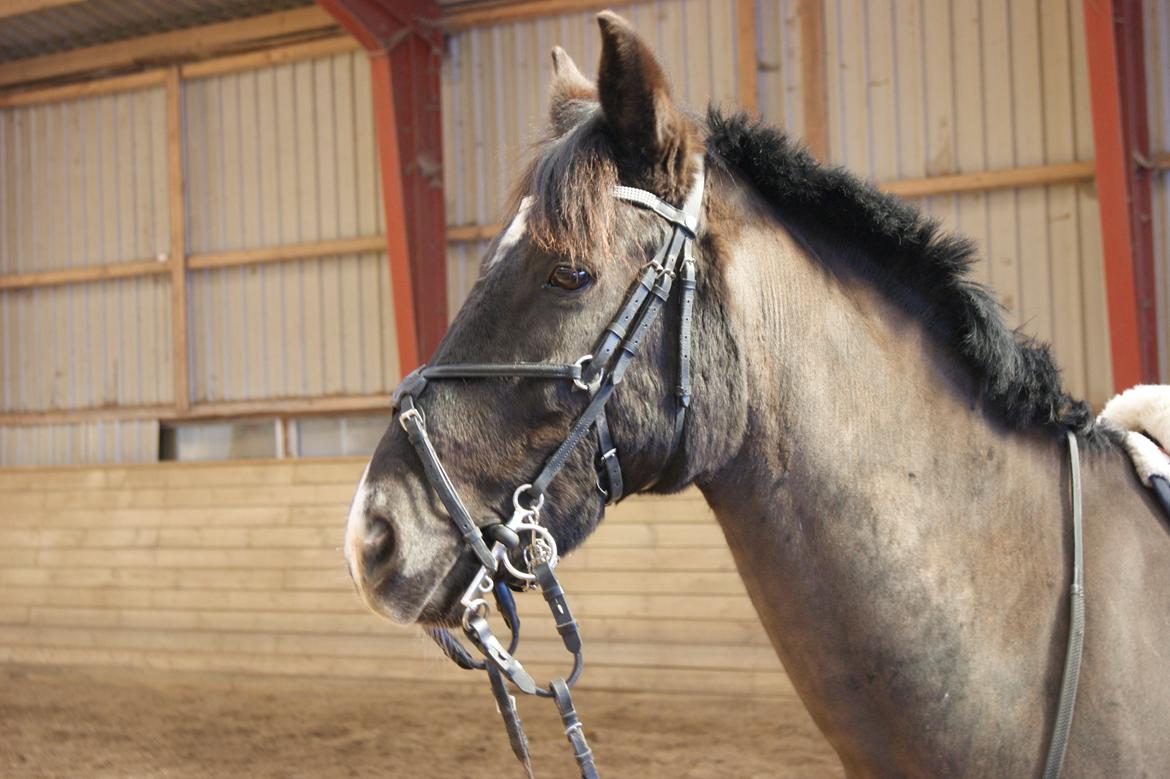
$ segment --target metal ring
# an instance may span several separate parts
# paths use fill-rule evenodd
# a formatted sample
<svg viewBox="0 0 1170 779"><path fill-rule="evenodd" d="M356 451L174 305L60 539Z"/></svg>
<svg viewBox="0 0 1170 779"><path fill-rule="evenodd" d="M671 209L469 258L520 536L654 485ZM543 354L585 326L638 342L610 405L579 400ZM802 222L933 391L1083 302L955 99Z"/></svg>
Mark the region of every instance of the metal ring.
<svg viewBox="0 0 1170 779"><path fill-rule="evenodd" d="M579 368L583 372L585 363L593 358L593 354L586 354L573 363L574 366ZM572 381L575 386L580 389L588 392L592 392L592 387L584 382L579 378L574 378Z"/></svg>
<svg viewBox="0 0 1170 779"><path fill-rule="evenodd" d="M533 485L530 483L520 485L514 492L513 499L514 508L518 512L533 514L539 511L543 507L545 500L545 495L541 494L537 497L535 503L530 507L521 506L520 499L521 494L527 490L531 490Z"/></svg>
<svg viewBox="0 0 1170 779"><path fill-rule="evenodd" d="M490 610L490 606L485 599L477 599L470 602L467 606L463 614L462 623L465 630L470 630L469 621L472 616L476 616L485 618Z"/></svg>
<svg viewBox="0 0 1170 779"><path fill-rule="evenodd" d="M512 527L519 533L528 531L543 537L552 548L552 558L549 566L554 568L559 559L556 541L549 530L540 525L529 523L518 523ZM505 568L515 577L527 582L535 581L536 576L529 572L522 571L514 566L509 555L505 554L502 558Z"/></svg>

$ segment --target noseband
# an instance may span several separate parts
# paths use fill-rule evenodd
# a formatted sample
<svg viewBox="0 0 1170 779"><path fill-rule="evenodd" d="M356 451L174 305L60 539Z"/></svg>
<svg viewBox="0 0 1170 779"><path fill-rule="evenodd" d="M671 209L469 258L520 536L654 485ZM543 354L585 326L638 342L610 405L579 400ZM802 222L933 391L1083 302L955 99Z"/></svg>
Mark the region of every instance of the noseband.
<svg viewBox="0 0 1170 779"><path fill-rule="evenodd" d="M584 670L580 632L553 570L559 561L555 537L539 521L547 489L591 428L597 440L597 485L608 503L619 501L624 491L622 471L604 409L670 297L676 275L681 280L678 379L672 441L668 464L680 450L691 390L690 360L691 320L697 278L693 252L704 188L704 168L701 161L691 190L681 210L646 190L623 186L611 187L611 196L654 212L668 223L670 231L650 262L644 267L620 309L596 341L593 351L570 364L540 363L467 363L420 367L407 376L393 393L394 412L423 464L425 476L481 566L461 599L463 632L484 659L478 660L442 627L427 631L449 658L464 669L486 671L513 750L531 776L527 740L505 678L524 694L554 698L583 778L596 779L597 771L569 692ZM509 377L570 381L590 398L563 440L534 479L517 487L513 494L514 513L510 521L477 526L443 466L427 432L427 420L416 402L431 381L492 378ZM548 603L564 646L574 659L571 672L541 688L516 658L520 625L510 588L521 590L539 587ZM487 593L492 593L511 636L507 647L495 636L487 620Z"/></svg>

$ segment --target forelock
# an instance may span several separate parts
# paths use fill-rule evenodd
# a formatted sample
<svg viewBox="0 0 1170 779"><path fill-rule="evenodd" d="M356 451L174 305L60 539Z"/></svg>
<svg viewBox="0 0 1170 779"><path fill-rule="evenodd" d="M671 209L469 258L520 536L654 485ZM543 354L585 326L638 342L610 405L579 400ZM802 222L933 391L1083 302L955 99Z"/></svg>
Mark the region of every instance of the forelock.
<svg viewBox="0 0 1170 779"><path fill-rule="evenodd" d="M528 235L533 244L541 250L576 262L589 255L609 255L616 200L610 195L611 187L618 183L618 170L600 113L595 104L593 110L585 113L583 120L562 134L546 139L535 148L532 160L520 181L514 200L530 196L532 200L527 216Z"/></svg>

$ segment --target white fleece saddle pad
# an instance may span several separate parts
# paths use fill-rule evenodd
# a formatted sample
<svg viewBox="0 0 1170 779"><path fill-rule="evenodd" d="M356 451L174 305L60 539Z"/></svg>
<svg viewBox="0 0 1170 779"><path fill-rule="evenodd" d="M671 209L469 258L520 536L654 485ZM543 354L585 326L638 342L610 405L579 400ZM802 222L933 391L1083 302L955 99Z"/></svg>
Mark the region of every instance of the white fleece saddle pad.
<svg viewBox="0 0 1170 779"><path fill-rule="evenodd" d="M1170 385L1138 385L1110 399L1098 417L1098 421L1124 431L1124 445L1132 460L1142 483L1148 487L1152 486L1150 477L1160 477L1170 483L1170 457L1161 447L1170 445Z"/></svg>

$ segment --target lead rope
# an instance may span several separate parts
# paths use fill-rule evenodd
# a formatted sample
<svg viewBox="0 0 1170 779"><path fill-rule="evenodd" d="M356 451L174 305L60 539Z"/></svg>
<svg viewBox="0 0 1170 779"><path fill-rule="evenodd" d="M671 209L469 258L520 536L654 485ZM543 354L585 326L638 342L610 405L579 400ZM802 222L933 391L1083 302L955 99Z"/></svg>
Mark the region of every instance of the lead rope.
<svg viewBox="0 0 1170 779"><path fill-rule="evenodd" d="M1082 497L1079 450L1075 432L1066 431L1069 445L1073 526L1073 575L1070 590L1070 611L1069 634L1062 685L1057 714L1044 771L1044 779L1058 779L1061 773L1070 733L1078 687L1085 629L1084 616Z"/></svg>

